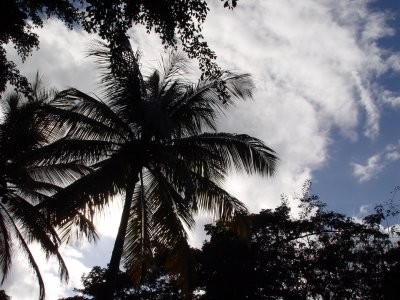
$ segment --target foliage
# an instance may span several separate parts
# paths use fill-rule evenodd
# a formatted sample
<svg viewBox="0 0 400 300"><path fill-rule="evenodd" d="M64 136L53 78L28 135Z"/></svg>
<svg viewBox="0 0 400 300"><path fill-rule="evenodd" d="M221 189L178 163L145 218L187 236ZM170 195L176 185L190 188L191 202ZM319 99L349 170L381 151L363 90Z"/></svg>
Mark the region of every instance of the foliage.
<svg viewBox="0 0 400 300"><path fill-rule="evenodd" d="M4 290L0 290L0 300L9 300L12 298L6 294Z"/></svg>
<svg viewBox="0 0 400 300"><path fill-rule="evenodd" d="M211 237L210 241L205 243L203 247L201 263L202 267L202 279L199 284L207 292L202 299L362 299L394 299L393 284L399 277L399 264L398 255L400 248L391 242L389 235L383 232L379 223L373 222L369 216L361 223L343 215L324 209L324 205L317 197L306 194L300 200L300 218L292 218L290 208L285 201L274 210L264 210L248 217L250 235L248 240L241 239L228 230L217 226L207 226L207 230Z"/></svg>
<svg viewBox="0 0 400 300"><path fill-rule="evenodd" d="M21 75L14 62L7 60L6 53L4 46L12 41L18 53L24 61L34 48L38 48L39 44L38 36L32 31L34 28L43 26L43 20L51 16L55 16L61 19L71 28L73 24L78 18L77 9L73 6L76 1L62 0L1 0L0 5L0 94L4 91L8 82L16 86L18 91L23 91L28 97L30 88L27 79Z"/></svg>
<svg viewBox="0 0 400 300"><path fill-rule="evenodd" d="M235 215L246 213L246 208L241 202L221 188L221 184L230 168L250 174L255 173L268 176L274 172L276 157L274 152L261 141L245 134L216 133L216 120L219 114L240 100L251 98L253 85L248 74L234 74L226 71L217 77L207 77L195 84L187 80L186 58L178 53L164 60L160 70L155 69L145 79L141 74L138 54L133 52L127 39L122 54L115 56L109 46L100 42L93 48L92 55L96 57L101 68L102 100L98 99L73 88L59 93L47 111L59 122L53 128L67 133L61 140L41 149L41 157L47 157L46 163L60 162L65 163L85 163L93 167L93 172L71 184L41 206L57 225L62 225L82 214L89 221L95 213L105 208L114 195L125 193L124 207L120 225L110 263L109 280L114 281L122 254L132 276L138 285L144 274L153 264L154 245L162 245L171 250L166 264L179 274L179 283L190 291L190 256L186 230L194 227L194 215L199 212L206 212L225 222L232 220ZM217 89L224 87L225 94L221 95Z"/></svg>
<svg viewBox="0 0 400 300"><path fill-rule="evenodd" d="M392 240L397 236L387 234L379 223L371 222L380 211L368 216L360 223L351 218L325 209L325 205L316 196L305 193L300 200L300 210L299 217L293 218L286 199L274 210L263 210L258 214L247 215L249 234L247 238L241 238L223 224L206 225L205 229L210 237L210 241L205 241L201 250L192 249L195 265L195 292L191 295L192 299L214 300L219 299L397 299L397 288L400 277L400 245ZM153 294L148 294L146 299L165 299L159 296L165 294L166 287L154 284L161 278L173 278L160 263L157 276L149 277L137 292L151 287ZM93 282L99 282L99 277L92 272L100 270L103 277L105 270L95 267L90 274L83 277L84 289L78 291L97 300L96 293L101 289ZM132 297L133 285L127 281L126 286L118 288L122 299L143 299ZM178 290L173 299L182 299L183 295ZM173 289L176 282L170 281L168 287Z"/></svg>
<svg viewBox="0 0 400 300"><path fill-rule="evenodd" d="M176 277L172 275L167 275L164 266L165 255L158 255L157 258L155 267L148 273L141 286L135 287L128 272L119 271L116 282L117 282L116 289L113 299L118 300L146 300L150 299L159 300L173 300L182 299L177 284ZM82 276L83 289L76 289L74 290L83 296L77 296L83 299L95 299L100 300L105 298L107 286L106 281L107 268L101 268L96 265L89 273ZM72 297L64 300L71 300L76 298Z"/></svg>
<svg viewBox="0 0 400 300"><path fill-rule="evenodd" d="M199 59L199 64L205 75L216 74L220 71L214 62L215 54L209 47L201 33L203 24L209 10L206 0L191 0L187 1L175 0L163 0L159 1L147 0L47 0L1 0L0 8L0 94L5 90L7 82L14 85L29 96L29 85L25 77L21 75L14 62L7 60L4 45L12 42L23 60L31 53L34 48L38 48L39 44L38 36L33 32L34 28L43 26L44 20L53 16L62 20L70 29L81 25L88 32L96 33L111 44L113 50L118 51L128 29L135 24L144 24L148 31L153 30L160 35L163 43L170 46L176 46L178 36L186 53L191 57ZM234 8L237 4L237 0L223 0L225 8Z"/></svg>
<svg viewBox="0 0 400 300"><path fill-rule="evenodd" d="M47 126L48 119L40 117L38 113L52 94L42 88L39 75L32 86L34 90L28 99L15 92L7 96L2 103L3 116L0 126L0 270L3 276L2 283L6 277L10 269L13 254L15 250L25 255L30 266L36 275L40 289L40 299L44 299L45 292L44 285L39 268L29 247L30 242L37 242L45 253L47 258L51 256L56 258L59 265L60 276L63 280L68 280L68 273L63 260L58 251L60 240L56 232L48 221L47 216L41 214L35 205L48 199L65 185L87 173L87 167L71 164L60 164L56 162L50 164L32 163L32 154L51 141L53 137Z"/></svg>

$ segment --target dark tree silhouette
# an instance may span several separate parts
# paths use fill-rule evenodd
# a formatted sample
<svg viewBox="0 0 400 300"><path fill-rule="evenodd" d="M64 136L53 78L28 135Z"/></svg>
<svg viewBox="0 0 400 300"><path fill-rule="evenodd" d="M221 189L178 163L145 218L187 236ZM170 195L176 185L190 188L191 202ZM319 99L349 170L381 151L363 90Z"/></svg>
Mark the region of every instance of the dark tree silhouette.
<svg viewBox="0 0 400 300"><path fill-rule="evenodd" d="M6 294L4 290L0 290L0 300L9 300L12 298Z"/></svg>
<svg viewBox="0 0 400 300"><path fill-rule="evenodd" d="M208 46L201 33L201 28L209 9L205 0L191 0L187 1L175 0L87 0L1 0L0 5L0 95L5 89L8 82L16 86L19 90L29 94L29 83L20 73L12 61L7 60L4 45L12 41L23 60L30 54L33 49L39 47L39 38L31 29L43 26L44 20L50 17L56 17L64 21L67 26L71 28L82 26L86 31L97 33L104 39L109 42L114 50L118 48L121 41L128 29L137 24L144 24L148 30L154 29L158 33L165 44L175 46L177 42L177 36L181 41L184 49L190 57L197 58L201 68L205 74L220 72L214 61L215 54ZM236 6L238 0L224 0L224 7L232 8Z"/></svg>
<svg viewBox="0 0 400 300"><path fill-rule="evenodd" d="M47 143L52 139L52 135L47 126L47 120L37 114L50 98L50 93L41 88L39 75L33 84L32 94L26 98L17 93L10 94L1 103L3 115L0 125L0 270L4 281L10 269L13 254L15 250L25 255L30 266L36 275L40 289L39 299L44 299L45 293L44 285L39 268L29 247L29 242L38 242L47 257L52 256L56 258L59 265L61 278L68 281L68 273L63 260L58 251L60 240L57 234L48 221L47 216L42 215L35 205L47 199L53 194L60 190L64 184L70 183L88 172L88 167L71 164L63 164L55 163L51 164L33 163L31 154Z"/></svg>
<svg viewBox="0 0 400 300"><path fill-rule="evenodd" d="M94 172L73 183L42 205L56 224L62 224L78 215L85 215L90 219L96 211L103 209L114 195L125 193L123 212L111 259L107 280L111 299L122 254L129 272L138 285L144 273L152 264L153 244L163 245L171 250L167 265L179 274L179 284L190 291L190 254L185 227L190 230L194 224L193 214L204 211L225 222L232 220L235 215L245 213L246 209L241 202L221 188L220 184L231 167L249 174L254 173L269 175L273 174L276 158L274 152L259 140L250 136L216 132L216 120L218 113L225 110L239 100L250 99L253 85L248 74L238 75L227 72L218 77L207 78L194 84L186 80L186 60L179 54L164 60L161 70L154 70L147 78L143 78L139 68L138 54L134 54L127 40L120 56L115 56L108 46L99 42L92 51L101 66L102 101L75 89L71 89L60 92L54 101L53 116L58 116L61 122L57 128L68 129L64 138L42 149L42 156L48 157L48 162L86 162L92 165ZM217 92L223 86L224 94Z"/></svg>
<svg viewBox="0 0 400 300"><path fill-rule="evenodd" d="M131 276L126 272L119 271L117 277L115 291L113 299L118 300L152 300L175 300L182 299L182 296L176 282L176 277L165 272L163 265L163 257L162 255L157 258L156 265L144 280L139 288L133 285ZM107 287L106 280L107 268L103 268L96 266L89 273L82 276L83 289L75 289L75 291L82 295L61 299L62 300L83 299L102 299Z"/></svg>
<svg viewBox="0 0 400 300"><path fill-rule="evenodd" d="M24 92L26 96L30 96L30 87L26 78L21 75L14 62L8 60L6 56L4 45L12 42L18 53L24 61L29 54L34 48L38 48L39 44L38 36L31 29L43 26L43 20L51 16L56 16L64 21L71 28L74 21L78 20L78 16L77 11L73 4L79 1L59 0L1 0L0 5L0 94L5 91L7 83L15 85L18 91Z"/></svg>
<svg viewBox="0 0 400 300"><path fill-rule="evenodd" d="M337 213L326 210L318 197L306 194L301 198L300 215L297 219L292 216L288 205L285 201L274 210L264 210L259 213L247 216L249 234L247 239L240 237L223 224L206 225L205 228L211 239L205 242L201 250L192 249L195 267L195 292L191 295L191 299L213 300L220 299L379 299L397 299L400 274L400 248L394 231L390 234L380 226L381 221L396 212L386 206L378 206L374 214L366 217L361 223ZM141 287L135 288L125 272L120 272L117 287L116 299L152 299L184 299L174 280L175 276L167 271L160 262L155 272L146 278ZM77 291L82 295L99 299L98 295L106 288L105 279L106 269L95 267L90 273L82 277L84 288Z"/></svg>
<svg viewBox="0 0 400 300"><path fill-rule="evenodd" d="M203 245L200 262L201 270L197 285L205 291L205 295L200 299L348 299L395 299L394 282L398 282L399 274L399 245L391 241L392 236L383 231L380 223L383 219L379 210L374 214L365 218L361 223L337 213L324 210L324 204L318 198L307 193L301 199L301 218L292 219L289 206L284 202L274 210L263 210L258 214L248 215L249 233L249 240L241 239L225 227L208 225L206 228L212 239Z"/></svg>

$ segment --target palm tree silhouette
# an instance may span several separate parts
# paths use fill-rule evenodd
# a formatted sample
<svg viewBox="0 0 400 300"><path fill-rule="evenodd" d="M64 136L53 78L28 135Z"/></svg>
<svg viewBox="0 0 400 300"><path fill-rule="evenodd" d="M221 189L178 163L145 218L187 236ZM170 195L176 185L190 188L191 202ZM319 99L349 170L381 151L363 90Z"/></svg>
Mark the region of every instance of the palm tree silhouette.
<svg viewBox="0 0 400 300"><path fill-rule="evenodd" d="M62 188L63 184L67 184L87 173L88 168L83 166L74 166L70 164L53 164L33 163L31 159L31 153L36 151L41 147L49 142L51 135L44 119L39 121L37 114L52 94L42 88L40 79L38 74L33 84L32 93L30 99L23 97L17 93L10 94L1 102L2 114L0 126L0 267L3 278L1 283L3 283L9 272L11 265L14 249L25 255L29 264L36 276L39 286L39 299L44 299L45 295L44 283L39 268L29 246L31 242L37 242L45 253L47 258L51 256L57 259L61 279L68 281L68 272L64 262L58 250L60 239L48 220L38 209L35 205L47 199Z"/></svg>
<svg viewBox="0 0 400 300"><path fill-rule="evenodd" d="M50 161L85 162L93 167L93 172L68 186L43 205L55 224L63 224L78 214L86 216L86 220L90 220L96 212L101 211L115 195L125 193L122 215L108 271L109 294L104 298L111 299L122 256L136 283L140 283L143 273L150 266L155 243L171 250L169 263L179 275L183 287L190 270L182 258L189 254L186 229L192 229L194 225L194 215L198 212L206 212L226 222L246 211L245 206L220 186L231 167L246 173L273 174L276 160L275 153L261 141L251 136L216 132L216 117L236 101L251 98L253 85L249 75L225 72L218 77L202 79L196 85L187 80L187 61L182 55L174 54L163 60L160 70L154 69L145 79L142 75L139 62L140 53L133 53L128 40L118 51L111 51L106 44L97 41L89 54L96 58L101 70L101 99L72 88L59 93L53 103L53 115L59 117L58 129L66 130L64 138L43 149Z"/></svg>

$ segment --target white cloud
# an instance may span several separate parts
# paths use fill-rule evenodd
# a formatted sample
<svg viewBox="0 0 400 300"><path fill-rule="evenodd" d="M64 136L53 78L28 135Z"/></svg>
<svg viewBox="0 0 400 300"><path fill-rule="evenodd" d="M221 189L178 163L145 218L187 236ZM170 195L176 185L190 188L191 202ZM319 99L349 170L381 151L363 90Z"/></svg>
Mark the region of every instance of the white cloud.
<svg viewBox="0 0 400 300"><path fill-rule="evenodd" d="M379 173L383 170L384 166L380 154L376 154L368 159L366 165L364 165L356 163L352 163L353 169L353 174L357 179L358 177L359 182L363 182L368 181L375 177Z"/></svg>
<svg viewBox="0 0 400 300"><path fill-rule="evenodd" d="M400 106L400 95L397 93L392 91L384 90L381 94L381 100L382 102L390 105L391 106L395 108L399 108Z"/></svg>
<svg viewBox="0 0 400 300"><path fill-rule="evenodd" d="M246 178L230 179L233 191L253 209L277 204L281 192L289 193L300 189L303 180L312 177L312 171L322 167L329 157L330 133L333 128L338 128L344 137L356 142L359 126L364 127L363 135L374 139L379 133L380 114L372 79L387 70L386 52L377 46L377 38L394 33L386 27L384 14L368 12L366 1L290 1L272 0L239 3L238 9L228 13L215 4L205 28L206 38L219 55L220 64L228 68L250 72L255 78L257 89L254 103L240 104L220 126L225 130L247 132L262 139L278 152L281 159L277 176L271 180L262 181L256 178Z"/></svg>
<svg viewBox="0 0 400 300"><path fill-rule="evenodd" d="M351 165L353 168L353 175L357 178L359 182L365 182L377 177L379 173L380 173L384 170L386 166L395 161L400 160L400 143L396 144L389 144L380 152L371 156L364 165L363 164L352 162Z"/></svg>
<svg viewBox="0 0 400 300"><path fill-rule="evenodd" d="M362 0L255 0L239 2L239 6L233 11L224 10L219 3L210 2L211 10L204 31L207 40L218 56L218 61L222 67L252 73L257 87L254 102L241 103L220 121L220 128L226 131L247 133L262 139L268 145L277 151L280 158L276 175L270 179L233 174L226 183L227 189L246 203L252 212L279 204L281 193L289 194L300 190L305 180L311 178L314 171L324 166L329 158L329 146L334 142L331 138L331 130L338 129L343 136L355 142L360 133L372 139L379 134L380 110L376 95L383 89L374 84L374 79L388 70L399 70L398 56L380 48L377 43L379 38L393 34L392 30L385 25L385 14L368 11L368 1ZM86 58L84 53L90 36L80 31L69 31L58 21L50 20L43 29L39 30L41 49L33 54L22 67L23 74L33 74L38 68L47 75L50 84L61 88L75 86L87 92L95 91L95 72L91 60ZM109 219L107 215L99 222L99 230L104 236L97 247L86 247L77 249L84 257L74 257L85 265L96 264L96 260L106 261L108 257L104 249L110 249L112 242L109 237L113 236L118 225L119 213ZM134 48L139 46L144 55L142 65L153 64L163 50L157 35L147 35L143 29L137 28L132 31ZM365 164L353 163L354 173L361 181L368 181L379 173L387 160L397 159L398 148L371 157ZM198 230L191 237L191 242L199 247L204 237L199 232L203 223L210 220L202 218ZM394 104L400 101L387 90L387 101ZM13 289L11 295L22 293L23 287ZM10 50L10 57L15 57L15 53Z"/></svg>
<svg viewBox="0 0 400 300"><path fill-rule="evenodd" d="M95 91L96 74L94 65L92 60L87 57L87 53L89 42L96 37L79 30L70 30L59 20L49 19L43 27L34 31L39 35L40 45L39 51L33 51L32 55L26 59L25 63L21 63L20 59L17 55L11 44L6 46L8 57L17 63L22 74L30 78L38 71L44 75L48 85L60 89L64 89L73 86L87 92L91 92Z"/></svg>
<svg viewBox="0 0 400 300"><path fill-rule="evenodd" d="M360 207L358 215L363 217L364 216L368 215L371 211L371 205L369 204L365 204L361 206Z"/></svg>
<svg viewBox="0 0 400 300"><path fill-rule="evenodd" d="M86 273L91 269L82 263L82 253L76 249L69 246L64 246L60 251L63 256L65 262L68 267L70 278L68 285L60 282L58 275L58 265L54 259L47 260L38 245L32 245L31 248L33 254L40 269L46 290L46 299L53 300L61 298L71 294L71 290L74 286L78 288L82 286L80 281L82 273ZM29 268L25 258L17 255L14 258L12 267L10 273L2 287L13 299L22 300L26 300L37 299L39 295L39 291L36 279Z"/></svg>
<svg viewBox="0 0 400 300"><path fill-rule="evenodd" d="M400 152L398 151L391 151L393 152L389 152L386 154L386 158L391 161L395 161L400 159Z"/></svg>

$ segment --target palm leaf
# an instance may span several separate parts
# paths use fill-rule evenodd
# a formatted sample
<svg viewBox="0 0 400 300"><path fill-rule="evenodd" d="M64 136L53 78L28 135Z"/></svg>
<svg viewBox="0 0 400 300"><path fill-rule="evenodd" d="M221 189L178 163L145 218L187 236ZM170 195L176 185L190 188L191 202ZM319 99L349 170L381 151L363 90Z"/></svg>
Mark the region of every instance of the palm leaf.
<svg viewBox="0 0 400 300"><path fill-rule="evenodd" d="M155 168L150 170L152 177L151 181L152 191L148 194L153 195L152 202L154 205L159 206L159 200L157 201L155 196L164 197L164 201L168 201L175 214L179 219L179 221L185 225L188 230L193 229L195 223L192 210L193 192L195 188L192 184L191 178L185 175L191 175L186 169L174 172L166 176L158 169ZM176 174L180 174L172 178L171 174Z"/></svg>
<svg viewBox="0 0 400 300"><path fill-rule="evenodd" d="M148 198L152 205L153 215L152 213L153 227L153 236L156 237L157 241L169 248L169 247L173 247L181 240L186 240L187 234L179 217L176 206L172 197L171 196L171 190L169 185L165 185L166 182L161 173L153 170L152 173L154 180L151 181L149 185Z"/></svg>
<svg viewBox="0 0 400 300"><path fill-rule="evenodd" d="M5 208L1 202L0 206L7 217L7 222L9 223L13 230L15 236L20 246L19 248L22 253L26 255L28 262L34 273L38 281L39 287L39 300L44 300L45 296L45 288L43 280L38 266L30 250L28 245L25 240L22 234L13 220L12 216L10 216Z"/></svg>
<svg viewBox="0 0 400 300"><path fill-rule="evenodd" d="M43 217L37 209L29 203L17 195L13 195L8 199L7 203L2 205L3 207L7 209L7 215L19 221L20 227L24 229L24 235L29 242L35 241L38 242L45 253L47 258L53 256L57 258L59 269L60 277L67 282L69 277L67 268L58 250L59 239L57 234L50 224L47 219Z"/></svg>
<svg viewBox="0 0 400 300"><path fill-rule="evenodd" d="M198 209L211 214L214 218L226 222L232 221L237 215L243 215L247 213L247 210L244 204L240 201L210 180L195 173L192 173L192 177L195 182L196 192L195 190L196 198L196 202Z"/></svg>
<svg viewBox="0 0 400 300"><path fill-rule="evenodd" d="M122 161L118 162L117 158L109 158L101 163L98 168L86 176L79 179L52 197L50 201L47 201L40 204L40 208L48 211L52 216L54 224L62 225L69 220L74 217L77 212L82 213L90 219L92 219L96 212L106 207L112 197L121 192L125 187L125 173L126 167Z"/></svg>
<svg viewBox="0 0 400 300"><path fill-rule="evenodd" d="M0 212L0 265L2 276L1 284L3 284L7 276L11 266L12 241L10 232L9 228L9 224L6 212L2 209Z"/></svg>
<svg viewBox="0 0 400 300"><path fill-rule="evenodd" d="M235 100L245 100L252 97L252 91L254 87L249 74L243 74L239 75L231 73L226 73L220 78L201 81L196 85L187 87L185 93L180 97L176 97L175 100L170 102L169 111L170 116L179 131L186 130L190 135L200 133L204 126L216 131L216 120L217 114L222 112L235 103ZM225 101L221 101L221 88L226 95L224 97Z"/></svg>
<svg viewBox="0 0 400 300"><path fill-rule="evenodd" d="M45 201L49 199L51 195L52 195L61 190L61 187L51 184L43 182L32 181L32 183L28 185L30 186L25 185L23 186L19 185L19 187L14 193L20 197L24 199L29 199L30 204L37 204Z"/></svg>
<svg viewBox="0 0 400 300"><path fill-rule="evenodd" d="M121 119L128 123L135 111L137 104L143 101L146 93L142 76L139 67L139 52L135 55L130 47L129 40L126 40L123 48L120 53L115 53L104 43L99 41L95 41L89 51L89 55L95 57L101 71L100 82L103 89L102 93L104 98L112 109L118 113Z"/></svg>
<svg viewBox="0 0 400 300"><path fill-rule="evenodd" d="M47 108L50 113L60 118L60 125L67 125L69 128L69 135L75 137L98 139L108 140L116 142L126 141L127 137L130 133L130 129L127 124L123 122L113 110L107 105L101 101L90 96L76 89L71 88L58 93L52 104L52 107Z"/></svg>
<svg viewBox="0 0 400 300"><path fill-rule="evenodd" d="M42 182L42 185L46 185L50 188L54 188L54 192L59 191L59 186L65 186L70 184L80 178L90 173L92 169L86 166L79 164L75 162L69 163L62 163L50 165L39 165L32 167L27 170L28 175L36 182Z"/></svg>
<svg viewBox="0 0 400 300"><path fill-rule="evenodd" d="M154 153L154 162L160 165L169 168L175 166L181 169L183 165L187 169L200 175L211 179L219 183L223 182L227 174L225 166L221 162L219 154L200 144L186 143L179 140L174 140L165 144L161 147L151 147L152 153ZM177 170L168 172L178 174Z"/></svg>
<svg viewBox="0 0 400 300"><path fill-rule="evenodd" d="M24 156L19 159L19 162L24 165L49 165L58 166L67 165L73 163L80 164L80 165L97 163L99 160L104 159L107 155L112 153L118 146L106 141L90 140L85 140L62 138L50 144L35 150Z"/></svg>
<svg viewBox="0 0 400 300"><path fill-rule="evenodd" d="M191 145L199 145L220 156L219 159L226 170L233 166L238 172L243 171L250 174L257 173L263 175L272 175L274 172L277 158L274 151L268 147L260 140L247 135L229 134L231 133L205 133L195 136L174 140L174 145L180 145L184 144L188 147Z"/></svg>
<svg viewBox="0 0 400 300"><path fill-rule="evenodd" d="M97 233L96 229L92 221L85 216L85 213L81 213L80 211L76 211L71 214L73 216L65 220L64 220L58 228L60 238L62 242L68 243L85 238L90 242L95 242L99 237Z"/></svg>
<svg viewBox="0 0 400 300"><path fill-rule="evenodd" d="M145 189L143 181L143 177L141 174L141 180L133 195L133 200L124 245L124 251L123 255L124 259L124 263L127 267L127 270L134 280L136 286L138 286L142 283L144 275L150 268L153 263L153 256L151 244L152 235L151 230L152 225L151 220L151 208L149 205L149 201L146 197Z"/></svg>

